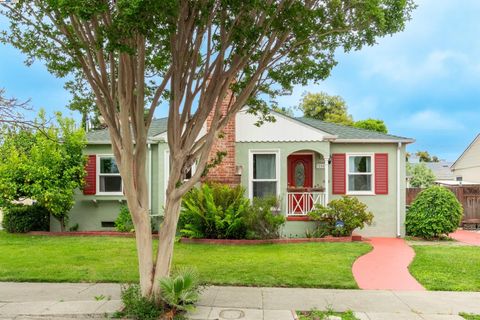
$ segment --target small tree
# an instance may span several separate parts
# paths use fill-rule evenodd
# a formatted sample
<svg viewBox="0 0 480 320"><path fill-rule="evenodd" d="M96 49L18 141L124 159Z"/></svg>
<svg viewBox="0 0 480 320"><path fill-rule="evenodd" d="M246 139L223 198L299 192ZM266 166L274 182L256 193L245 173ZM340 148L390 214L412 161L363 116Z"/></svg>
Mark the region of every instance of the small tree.
<svg viewBox="0 0 480 320"><path fill-rule="evenodd" d="M73 120L62 118L58 113L57 118L57 125L47 126L41 113L39 127L43 127L43 130L25 129L5 129L2 143L0 145L0 197L3 205L8 205L13 200L23 197L35 199L41 205L46 208L53 217L58 220L63 231L65 230L69 212L74 204L74 191L82 186L85 173L84 169L86 158L81 154L85 144L84 130L76 129Z"/></svg>
<svg viewBox="0 0 480 320"><path fill-rule="evenodd" d="M406 231L409 235L421 237L428 239L437 238L455 231L459 226L463 213L463 209L460 203L452 192L446 188L439 186L432 186L420 193L412 204L407 213L406 218Z"/></svg>
<svg viewBox="0 0 480 320"><path fill-rule="evenodd" d="M354 126L358 128L375 131L382 133L388 133L388 130L383 120L369 118L369 119L364 120L360 120L356 122L355 122Z"/></svg>
<svg viewBox="0 0 480 320"><path fill-rule="evenodd" d="M425 188L430 187L435 182L436 178L432 170L427 167L425 163L421 163L413 165L407 162L407 175L410 176L410 184L412 187Z"/></svg>

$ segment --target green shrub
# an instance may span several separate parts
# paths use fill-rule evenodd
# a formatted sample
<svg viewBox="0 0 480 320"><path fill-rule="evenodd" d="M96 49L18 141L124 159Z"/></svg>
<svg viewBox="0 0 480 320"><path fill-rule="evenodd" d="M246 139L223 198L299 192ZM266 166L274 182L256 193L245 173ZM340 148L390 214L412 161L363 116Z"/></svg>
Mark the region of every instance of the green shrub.
<svg viewBox="0 0 480 320"><path fill-rule="evenodd" d="M233 188L227 185L215 184L204 184L199 188L194 188L184 196L182 204L182 211L179 222L179 228L181 236L193 238L232 239L245 239L247 230L245 220L245 215L249 205L249 200L244 197L245 188L238 186Z"/></svg>
<svg viewBox="0 0 480 320"><path fill-rule="evenodd" d="M128 318L138 320L153 320L158 319L162 313L162 309L157 305L153 299L146 298L141 295L140 286L136 284L126 286L122 286L121 295L121 299L124 305L124 309L116 315L117 317Z"/></svg>
<svg viewBox="0 0 480 320"><path fill-rule="evenodd" d="M335 236L350 236L355 228L363 228L365 224L370 225L373 219L373 214L367 210L367 206L355 197L344 196L341 198L330 201L327 206L317 205L316 209L309 213L311 219L317 222L317 235L325 235L329 234Z"/></svg>
<svg viewBox="0 0 480 320"><path fill-rule="evenodd" d="M280 237L280 228L285 222L285 217L280 214L273 213L271 208L278 208L279 206L278 199L274 197L268 198L254 198L250 207L248 208L246 217L247 233L247 239L274 239Z"/></svg>
<svg viewBox="0 0 480 320"><path fill-rule="evenodd" d="M47 209L39 205L35 204L30 206L26 205L13 205L4 209L2 226L10 233L23 233L31 231L49 231L50 215Z"/></svg>
<svg viewBox="0 0 480 320"><path fill-rule="evenodd" d="M122 232L134 232L134 227L130 212L129 211L128 207L126 205L122 205L120 209L120 211L119 215L115 221L115 227L117 231Z"/></svg>
<svg viewBox="0 0 480 320"><path fill-rule="evenodd" d="M433 186L421 191L408 210L406 217L406 231L408 235L420 237L427 239L437 238L441 236L455 231L458 227L461 221L463 213L463 209L460 203L452 192L446 188L439 186Z"/></svg>
<svg viewBox="0 0 480 320"><path fill-rule="evenodd" d="M180 312L191 311L195 309L195 304L199 299L200 295L199 278L198 274L194 269L188 268L181 269L173 274L173 276L166 278L160 279L161 298L165 304L165 308L167 311L168 318L172 318Z"/></svg>

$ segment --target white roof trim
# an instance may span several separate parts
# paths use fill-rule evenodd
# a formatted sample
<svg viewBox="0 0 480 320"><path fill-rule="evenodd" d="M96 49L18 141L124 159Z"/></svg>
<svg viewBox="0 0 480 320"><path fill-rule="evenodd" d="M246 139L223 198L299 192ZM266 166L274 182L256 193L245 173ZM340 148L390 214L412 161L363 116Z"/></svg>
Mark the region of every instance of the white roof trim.
<svg viewBox="0 0 480 320"><path fill-rule="evenodd" d="M337 139L332 142L337 143L398 143L402 143L407 144L416 142L415 141L415 139Z"/></svg>
<svg viewBox="0 0 480 320"><path fill-rule="evenodd" d="M452 165L450 168L452 169L450 170L455 170L455 168L458 163L472 147L476 142L476 141L480 139L480 134L477 134L477 135L474 139L463 152L459 157Z"/></svg>

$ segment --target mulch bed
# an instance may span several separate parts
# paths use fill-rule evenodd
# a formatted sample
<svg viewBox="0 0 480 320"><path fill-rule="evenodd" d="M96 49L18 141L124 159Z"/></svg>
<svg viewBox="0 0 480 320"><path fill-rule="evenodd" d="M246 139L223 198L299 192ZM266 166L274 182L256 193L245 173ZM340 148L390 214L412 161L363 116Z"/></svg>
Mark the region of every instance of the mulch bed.
<svg viewBox="0 0 480 320"><path fill-rule="evenodd" d="M52 236L79 236L83 237L94 236L103 236L124 237L135 237L135 234L130 232L103 231L82 231L60 232L37 231L32 231L27 233L29 235ZM152 234L152 236L159 236L156 234Z"/></svg>
<svg viewBox="0 0 480 320"><path fill-rule="evenodd" d="M246 245L269 244L297 243L320 242L354 242L366 240L366 239L359 235L353 235L346 237L337 237L327 236L323 238L283 238L279 239L257 240L235 239L202 239L180 238L181 243L231 245ZM73 237L77 236L82 237L97 236L122 237L135 237L134 233L127 232L107 231L83 231L61 232L32 231L27 233L28 235L43 236L69 236ZM158 234L154 233L151 237L158 238Z"/></svg>
<svg viewBox="0 0 480 320"><path fill-rule="evenodd" d="M362 237L358 235L355 235L347 237L335 237L329 236L322 238L289 238L273 239L265 240L227 239L201 239L181 238L180 241L182 243L207 244L230 245L246 245L269 244L299 243L318 242L348 242L363 241Z"/></svg>

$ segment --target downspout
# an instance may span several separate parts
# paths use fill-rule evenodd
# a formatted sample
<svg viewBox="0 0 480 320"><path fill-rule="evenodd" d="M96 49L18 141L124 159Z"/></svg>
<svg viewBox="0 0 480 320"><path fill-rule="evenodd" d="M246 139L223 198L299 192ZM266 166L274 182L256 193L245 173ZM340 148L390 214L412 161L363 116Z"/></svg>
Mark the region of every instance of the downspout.
<svg viewBox="0 0 480 320"><path fill-rule="evenodd" d="M397 223L397 237L400 238L401 236L401 150L402 144L403 143L399 142L397 148L397 201L397 207L396 211Z"/></svg>
<svg viewBox="0 0 480 320"><path fill-rule="evenodd" d="M152 212L152 152L151 145L152 144L148 143L148 199L149 213L151 216Z"/></svg>

